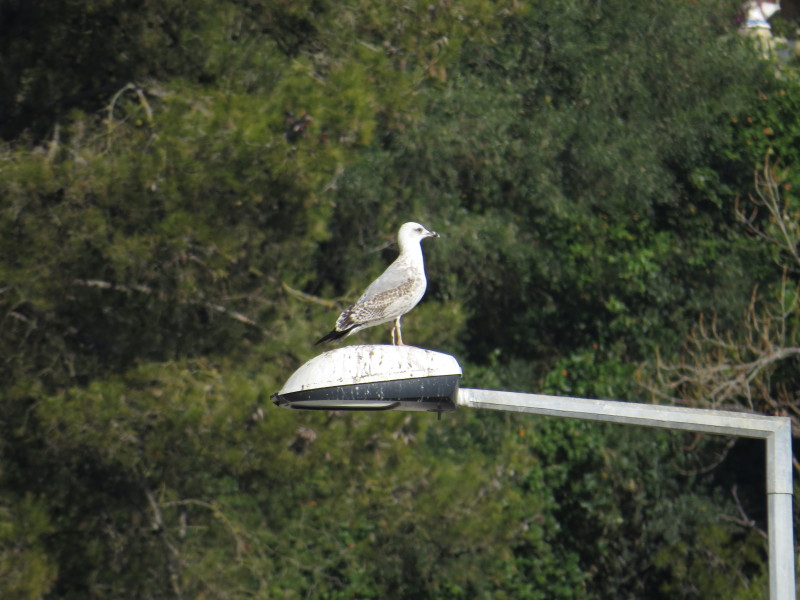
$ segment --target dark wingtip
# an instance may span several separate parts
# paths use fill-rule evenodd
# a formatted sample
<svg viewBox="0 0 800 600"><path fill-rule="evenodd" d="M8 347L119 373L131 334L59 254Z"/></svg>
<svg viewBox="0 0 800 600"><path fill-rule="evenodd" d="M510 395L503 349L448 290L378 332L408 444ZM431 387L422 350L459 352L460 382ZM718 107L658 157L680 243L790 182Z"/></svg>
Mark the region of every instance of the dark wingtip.
<svg viewBox="0 0 800 600"><path fill-rule="evenodd" d="M335 329L315 342L314 345L318 345L345 337L351 329L340 331Z"/></svg>

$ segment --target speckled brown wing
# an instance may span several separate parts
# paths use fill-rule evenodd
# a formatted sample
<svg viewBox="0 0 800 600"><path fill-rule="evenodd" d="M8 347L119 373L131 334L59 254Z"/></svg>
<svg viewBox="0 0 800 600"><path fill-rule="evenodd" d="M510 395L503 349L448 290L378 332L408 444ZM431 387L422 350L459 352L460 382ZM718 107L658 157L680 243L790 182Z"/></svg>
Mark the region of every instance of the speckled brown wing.
<svg viewBox="0 0 800 600"><path fill-rule="evenodd" d="M341 314L336 323L336 329L342 331L370 323L374 323L391 320L402 314L414 306L416 302L411 303L414 295L415 280L411 278L406 278L398 286L380 291L376 293L365 293L360 300ZM400 312L407 304L411 306Z"/></svg>

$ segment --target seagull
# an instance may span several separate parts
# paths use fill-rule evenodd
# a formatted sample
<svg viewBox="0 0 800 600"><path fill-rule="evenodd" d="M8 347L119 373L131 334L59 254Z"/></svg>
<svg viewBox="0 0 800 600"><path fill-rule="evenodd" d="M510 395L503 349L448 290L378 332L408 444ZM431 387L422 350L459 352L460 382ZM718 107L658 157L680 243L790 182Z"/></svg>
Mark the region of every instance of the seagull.
<svg viewBox="0 0 800 600"><path fill-rule="evenodd" d="M315 343L315 345L345 337L365 328L394 321L391 331L392 345L404 345L402 340L400 322L401 317L415 307L424 294L427 286L421 244L422 239L441 236L416 222L409 222L402 225L398 232L399 256L365 291L355 304L343 311L338 318L334 329Z"/></svg>

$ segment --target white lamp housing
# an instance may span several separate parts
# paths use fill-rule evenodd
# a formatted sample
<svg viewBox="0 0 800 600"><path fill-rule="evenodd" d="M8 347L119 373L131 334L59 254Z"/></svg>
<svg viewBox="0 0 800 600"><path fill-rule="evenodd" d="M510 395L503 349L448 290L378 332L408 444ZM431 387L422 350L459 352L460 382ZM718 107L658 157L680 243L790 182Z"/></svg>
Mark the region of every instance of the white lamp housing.
<svg viewBox="0 0 800 600"><path fill-rule="evenodd" d="M463 371L455 358L449 355L411 346L371 345L354 345L326 352L308 361L293 373L281 390L272 397L275 404L286 408L312 410L394 410L442 412L455 410L459 381Z"/></svg>

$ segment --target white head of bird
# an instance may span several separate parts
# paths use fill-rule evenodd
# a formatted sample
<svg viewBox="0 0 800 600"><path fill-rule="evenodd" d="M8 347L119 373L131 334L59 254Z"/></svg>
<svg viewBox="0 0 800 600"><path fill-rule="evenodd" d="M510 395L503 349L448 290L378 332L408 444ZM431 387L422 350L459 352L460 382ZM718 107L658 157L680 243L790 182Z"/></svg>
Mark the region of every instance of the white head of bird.
<svg viewBox="0 0 800 600"><path fill-rule="evenodd" d="M415 246L419 247L419 243L422 239L430 237L440 237L436 232L430 231L420 224L415 222L407 222L401 226L398 232L398 242L401 254L409 250Z"/></svg>

